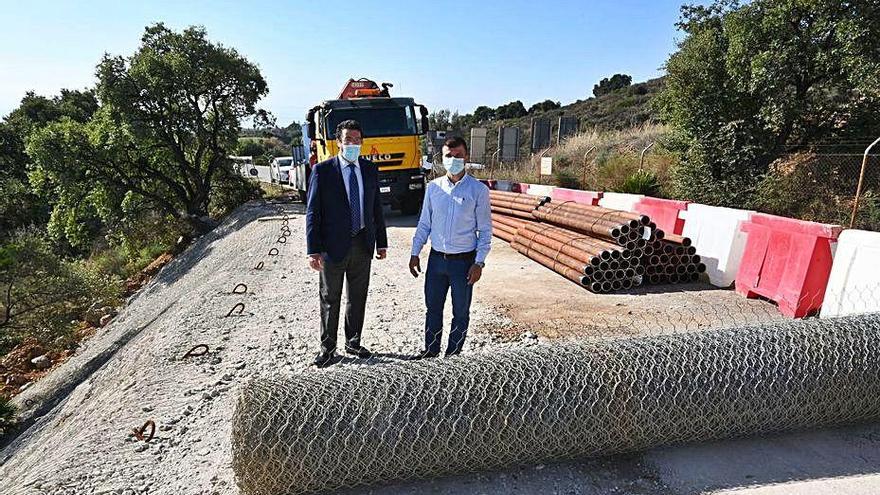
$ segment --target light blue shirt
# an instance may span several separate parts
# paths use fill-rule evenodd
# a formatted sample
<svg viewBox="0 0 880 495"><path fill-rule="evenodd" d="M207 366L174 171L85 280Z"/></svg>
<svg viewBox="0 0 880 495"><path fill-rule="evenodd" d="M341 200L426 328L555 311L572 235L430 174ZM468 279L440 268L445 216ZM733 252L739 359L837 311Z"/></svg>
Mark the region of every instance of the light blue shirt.
<svg viewBox="0 0 880 495"><path fill-rule="evenodd" d="M462 179L455 184L445 175L430 182L427 186L420 218L413 240L412 255L417 257L429 238L433 249L448 254L462 253L476 250L476 262L484 262L490 250L492 230L489 190L483 183L466 173Z"/></svg>
<svg viewBox="0 0 880 495"><path fill-rule="evenodd" d="M352 163L354 163L355 174L357 178L359 187L359 201L361 206L360 225L361 229L365 227L364 220L364 185L358 160ZM352 162L345 161L340 152L338 159L341 166L341 171L344 183L346 193L347 197L349 193L350 173L349 166Z"/></svg>

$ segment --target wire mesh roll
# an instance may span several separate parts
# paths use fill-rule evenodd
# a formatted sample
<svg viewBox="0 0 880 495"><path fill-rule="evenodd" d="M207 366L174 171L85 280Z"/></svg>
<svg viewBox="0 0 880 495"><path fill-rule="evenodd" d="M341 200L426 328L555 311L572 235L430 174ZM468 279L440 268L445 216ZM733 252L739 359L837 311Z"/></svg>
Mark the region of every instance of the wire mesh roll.
<svg viewBox="0 0 880 495"><path fill-rule="evenodd" d="M640 450L655 446L880 419L880 316L876 314L834 319L794 320L743 328L631 339L560 343L508 349L490 354L472 354L450 359L336 369L287 377L272 376L253 380L242 389L232 420L233 466L241 491L247 495L301 494L361 485Z"/></svg>

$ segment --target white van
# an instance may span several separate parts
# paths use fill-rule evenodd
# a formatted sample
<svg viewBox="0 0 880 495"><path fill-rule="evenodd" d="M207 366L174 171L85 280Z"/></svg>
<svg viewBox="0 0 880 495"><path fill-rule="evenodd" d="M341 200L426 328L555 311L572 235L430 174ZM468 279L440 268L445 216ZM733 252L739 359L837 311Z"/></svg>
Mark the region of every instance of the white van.
<svg viewBox="0 0 880 495"><path fill-rule="evenodd" d="M287 185L289 182L290 171L293 164L293 160L292 156L287 156L285 157L278 157L273 159L270 165L270 179L272 183L279 183Z"/></svg>

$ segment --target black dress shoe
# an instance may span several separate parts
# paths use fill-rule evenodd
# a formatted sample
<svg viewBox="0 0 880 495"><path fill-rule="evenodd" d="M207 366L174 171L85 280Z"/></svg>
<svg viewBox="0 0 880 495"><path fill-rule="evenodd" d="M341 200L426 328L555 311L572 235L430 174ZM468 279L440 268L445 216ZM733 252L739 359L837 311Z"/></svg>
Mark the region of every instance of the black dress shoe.
<svg viewBox="0 0 880 495"><path fill-rule="evenodd" d="M354 355L360 358L368 359L368 358L372 357L372 353L368 349L360 345L356 346L345 345L345 351L347 354Z"/></svg>
<svg viewBox="0 0 880 495"><path fill-rule="evenodd" d="M330 364L334 357L334 352L330 351L331 352L320 352L316 357L313 362L315 366L320 367L324 367Z"/></svg>
<svg viewBox="0 0 880 495"><path fill-rule="evenodd" d="M415 360L419 360L433 358L437 358L439 355L439 353L435 353L425 350L413 358Z"/></svg>

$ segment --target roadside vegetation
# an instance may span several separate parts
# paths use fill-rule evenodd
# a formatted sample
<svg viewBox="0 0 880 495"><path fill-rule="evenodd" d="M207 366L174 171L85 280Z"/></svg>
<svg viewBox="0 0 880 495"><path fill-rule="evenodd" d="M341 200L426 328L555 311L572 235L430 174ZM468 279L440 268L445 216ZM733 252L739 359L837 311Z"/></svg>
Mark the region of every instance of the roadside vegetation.
<svg viewBox="0 0 880 495"><path fill-rule="evenodd" d="M667 62L665 77L635 86L625 74L616 74L594 85L594 97L546 112L522 113L515 118L497 119L494 112L449 116L447 127L466 136L473 125L489 127L488 147L494 150L498 126L519 126L523 131L520 162L502 165L480 174L533 182L538 181L538 161L529 154L529 118L540 116L579 115L582 131L545 153L554 157L554 175L542 181L597 190L643 193L716 205L759 210L799 218L848 225L864 149L880 132L880 11L877 2L855 1L844 4L831 0L805 1L757 0L746 4L724 0L705 6L684 6L678 26L685 35ZM880 229L880 159L874 156L865 176L865 191L859 205L858 228ZM640 153L653 142L641 164Z"/></svg>
<svg viewBox="0 0 880 495"><path fill-rule="evenodd" d="M17 108L0 121L0 357L0 408L0 431L12 413L7 399L74 350L80 340L113 318L119 305L192 240L213 228L221 218L242 203L264 195L259 186L235 173L228 156L239 150L240 122L247 118L267 119L268 114L255 107L268 90L258 68L233 49L210 42L204 29L193 27L176 32L159 23L145 28L138 51L126 57L106 55L97 63L97 87L81 91L65 90L52 98L28 93ZM167 80L186 81L169 86Z"/></svg>

